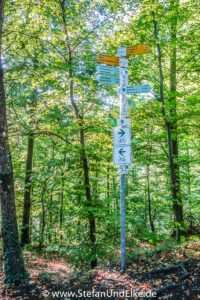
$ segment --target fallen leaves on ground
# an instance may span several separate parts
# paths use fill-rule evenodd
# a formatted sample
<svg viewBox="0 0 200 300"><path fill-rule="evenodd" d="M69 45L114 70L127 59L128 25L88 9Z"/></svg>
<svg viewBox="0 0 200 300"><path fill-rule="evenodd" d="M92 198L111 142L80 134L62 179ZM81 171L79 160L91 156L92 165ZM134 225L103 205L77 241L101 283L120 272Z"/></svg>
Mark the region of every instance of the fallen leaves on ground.
<svg viewBox="0 0 200 300"><path fill-rule="evenodd" d="M65 259L60 259L38 256L29 252L25 253L25 258L30 274L30 282L22 287L8 288L3 284L3 275L1 269L0 280L0 286L1 292L0 299L5 300L48 299L53 299L50 292L62 291L69 291L77 293L78 290L86 291L90 291L94 290L99 292L112 291L118 292L127 290L129 291L133 290L137 293L141 292L144 293L149 291L153 291L157 292L157 298L153 299L187 300L200 299L200 261L199 256L194 254L199 252L200 246L199 242L185 244L185 247L176 250L172 252L163 251L163 252L152 253L151 257L144 254L138 259L133 261L129 261L127 267L127 273L121 274L117 266L113 268L100 267L88 272L85 271L81 276L74 276L76 272ZM126 297L121 294L120 295L101 299L120 300L125 300ZM61 297L58 299L80 299L80 297ZM42 294L45 290L49 291L50 295L44 298ZM144 299L135 295L126 299ZM94 299L90 297L84 297L84 299ZM192 249L192 255L187 251Z"/></svg>

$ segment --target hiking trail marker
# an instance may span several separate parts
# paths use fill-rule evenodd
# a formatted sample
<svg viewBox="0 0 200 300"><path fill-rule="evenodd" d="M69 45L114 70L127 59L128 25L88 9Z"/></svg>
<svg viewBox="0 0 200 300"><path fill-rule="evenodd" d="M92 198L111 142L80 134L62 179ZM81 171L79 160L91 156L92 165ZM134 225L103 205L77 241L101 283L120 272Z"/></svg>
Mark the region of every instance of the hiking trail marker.
<svg viewBox="0 0 200 300"><path fill-rule="evenodd" d="M101 83L110 84L114 84L119 85L120 81L119 79L119 75L107 74L108 73L103 74L99 73L101 74L97 75L97 80Z"/></svg>
<svg viewBox="0 0 200 300"><path fill-rule="evenodd" d="M115 84L120 86L118 90L119 91L120 111L120 117L117 123L118 127L113 128L113 143L114 147L113 152L113 163L119 165L120 171L120 211L121 233L121 271L125 273L126 267L126 220L125 197L125 177L128 173L128 167L131 163L132 159L131 148L131 127L130 120L128 117L128 101L126 95L147 93L151 91L151 87L147 84L143 85L128 86L128 61L126 56L133 55L138 55L150 52L149 46L144 44L125 48L127 47L122 46L118 48L117 55L115 56L98 55L96 60L100 63L97 68L97 79L100 83L111 84Z"/></svg>
<svg viewBox="0 0 200 300"><path fill-rule="evenodd" d="M127 46L126 51L127 55L138 55L147 53L151 50L150 49L148 45L141 44L139 45L128 47Z"/></svg>
<svg viewBox="0 0 200 300"><path fill-rule="evenodd" d="M131 143L131 136L130 127L115 127L113 131L113 140L114 138L113 143L115 145L130 145Z"/></svg>
<svg viewBox="0 0 200 300"><path fill-rule="evenodd" d="M114 66L119 66L119 57L113 56L98 55L97 57L97 61L103 64Z"/></svg>
<svg viewBox="0 0 200 300"><path fill-rule="evenodd" d="M126 90L126 94L137 94L148 93L152 90L151 89L150 85L146 84L144 85L139 85L131 86L127 86Z"/></svg>

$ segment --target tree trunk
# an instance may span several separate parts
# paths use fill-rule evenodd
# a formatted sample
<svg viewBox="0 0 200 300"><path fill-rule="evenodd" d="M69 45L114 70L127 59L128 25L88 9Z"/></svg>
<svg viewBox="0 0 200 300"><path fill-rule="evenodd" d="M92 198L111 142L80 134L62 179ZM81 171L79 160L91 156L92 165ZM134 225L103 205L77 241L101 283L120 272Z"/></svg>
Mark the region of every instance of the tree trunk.
<svg viewBox="0 0 200 300"><path fill-rule="evenodd" d="M32 185L31 180L32 173L33 159L34 141L34 137L32 133L31 131L28 137L27 160L26 165L25 188L24 195L24 197L23 216L21 234L21 244L23 248L25 245L30 243L30 222L31 202L31 189Z"/></svg>
<svg viewBox="0 0 200 300"><path fill-rule="evenodd" d="M88 202L88 213L89 227L89 231L91 246L91 252L92 256L91 261L91 269L95 268L97 266L96 247L96 222L94 214L92 211L93 205L90 182L89 171L88 161L85 148L85 132L83 126L83 118L79 111L79 110L76 103L74 99L73 77L72 66L72 55L70 51L69 52L69 67L70 89L70 99L79 127L79 134L81 149L81 160L83 167L84 178L85 190L86 198Z"/></svg>
<svg viewBox="0 0 200 300"><path fill-rule="evenodd" d="M52 230L53 226L51 225L53 225L52 218L52 212L53 208L52 210L53 198L53 188L51 188L50 193L50 198L48 211L49 215L49 226L51 230L49 230L48 239L49 239L49 243L53 242L52 241Z"/></svg>
<svg viewBox="0 0 200 300"><path fill-rule="evenodd" d="M153 233L154 231L155 233L155 228L153 219L152 214L152 206L150 187L150 177L149 179L150 168L148 164L147 165L147 192L148 208L148 215L149 219L150 227Z"/></svg>
<svg viewBox="0 0 200 300"><path fill-rule="evenodd" d="M46 216L45 205L44 201L44 197L46 190L46 183L45 181L42 188L41 199L42 212L41 221L41 227L40 238L39 245L38 249L39 247L39 251L40 253L44 245L44 232L46 224L45 220Z"/></svg>
<svg viewBox="0 0 200 300"><path fill-rule="evenodd" d="M93 202L92 200L90 182L89 175L89 171L88 162L85 150L85 143L84 130L82 129L80 129L80 142L82 147L81 152L81 157L83 165L84 174L85 190L86 194L86 198L88 201L88 205L89 211L88 215L89 221L89 226L90 238L92 250L91 269L95 268L97 266L96 249L96 238L95 234L96 230L96 224L94 215L92 211L91 210L93 206Z"/></svg>
<svg viewBox="0 0 200 300"><path fill-rule="evenodd" d="M81 160L83 167L85 190L86 197L88 204L88 211L89 227L91 247L92 251L91 268L97 267L96 248L96 238L95 234L96 230L96 222L95 217L93 211L92 213L93 201L91 191L89 169L87 157L85 149L85 134L83 126L83 117L80 113L79 109L74 99L73 76L72 51L68 34L67 22L65 12L65 0L60 2L62 22L63 20L64 31L66 42L66 46L68 53L68 58L64 57L67 64L69 72L69 83L70 101L72 105L74 112L76 118L79 126L79 136L81 148Z"/></svg>
<svg viewBox="0 0 200 300"><path fill-rule="evenodd" d="M117 195L117 188L116 190L117 185L116 182L115 177L112 177L112 186L113 194L112 192L114 199L114 211L115 213L119 211L119 199Z"/></svg>
<svg viewBox="0 0 200 300"><path fill-rule="evenodd" d="M28 274L26 273L23 259L22 252L19 241L17 224L15 203L14 186L13 171L12 166L11 155L8 142L7 122L6 111L6 103L4 87L4 78L2 60L2 37L3 19L3 15L4 1L0 0L0 196L1 204L2 226L3 252L3 261L5 277L5 282L9 284L21 284L28 278Z"/></svg>
<svg viewBox="0 0 200 300"><path fill-rule="evenodd" d="M63 167L61 177L61 186L60 203L60 241L62 245L63 235L63 231L62 233L63 227L63 219L64 211L63 213L64 203L64 170L66 162L66 152L64 155L63 163Z"/></svg>
<svg viewBox="0 0 200 300"><path fill-rule="evenodd" d="M189 202L188 200L189 210L191 214L191 207L192 209L191 202L191 178L190 163L190 159L189 146L187 143L187 162L186 166L187 170L187 182L188 194Z"/></svg>
<svg viewBox="0 0 200 300"><path fill-rule="evenodd" d="M170 112L171 120L170 124L171 128L172 158L172 162L170 170L171 171L172 189L173 200L174 220L177 224L176 229L176 238L178 241L180 240L181 230L180 226L183 227L183 207L181 195L180 180L180 176L179 165L177 161L178 159L178 148L177 125L177 117L176 104L177 82L176 75L177 71L176 70L177 52L176 48L177 40L177 17L179 2L179 0L172 0L170 4L171 12L173 13L171 18L171 22L170 39L171 45L170 68Z"/></svg>
<svg viewBox="0 0 200 300"><path fill-rule="evenodd" d="M51 187L50 190L50 197L48 209L49 219L49 228L52 230L49 230L48 239L49 239L49 243L53 242L52 241L52 237L53 223L53 218L52 214L53 208L53 187ZM54 162L55 150L55 144L53 139L52 142L52 154L51 161Z"/></svg>
<svg viewBox="0 0 200 300"><path fill-rule="evenodd" d="M179 241L181 232L180 225L183 224L183 215L181 198L180 187L180 183L179 166L177 162L178 152L177 134L176 115L176 109L174 110L174 107L176 98L171 98L171 106L173 109L170 109L170 118L167 116L165 108L164 85L164 80L162 62L162 56L161 49L159 41L158 32L158 24L155 18L155 13L153 13L154 17L154 34L157 48L160 79L160 100L162 104L162 112L166 128L167 133L168 145L168 153L170 174L171 184L171 192L173 204L173 208L174 216L176 231L176 240ZM176 82L174 86L172 80L176 79L176 55L174 51L171 58L170 71L174 73L170 77L170 81L171 85L170 88L173 95L175 95L175 91L174 93L172 89L176 89Z"/></svg>

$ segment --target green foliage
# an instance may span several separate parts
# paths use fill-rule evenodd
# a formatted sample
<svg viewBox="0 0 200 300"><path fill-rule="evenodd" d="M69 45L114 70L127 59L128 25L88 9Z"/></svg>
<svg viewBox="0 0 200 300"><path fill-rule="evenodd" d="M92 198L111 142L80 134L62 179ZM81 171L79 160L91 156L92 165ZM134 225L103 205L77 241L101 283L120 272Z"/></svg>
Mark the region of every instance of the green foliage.
<svg viewBox="0 0 200 300"><path fill-rule="evenodd" d="M145 43L150 45L151 50L148 54L129 57L129 85L149 82L154 93L143 97L129 96L129 113L131 120L133 163L129 170L127 182L127 245L132 247L140 241L145 241L156 247L162 242L170 247L171 240L166 239L179 224L173 221L167 139L165 124L161 110L159 78L156 47L154 36L152 12L154 10L159 26L159 35L164 73L164 94L166 101L167 120L174 120L169 111L175 108L170 102L170 90L169 85L171 45L169 28L171 20L178 11L169 9L169 3L145 1L134 3L130 1L65 1L63 12L59 1L16 1L7 1L5 13L5 33L3 38L5 63L5 75L9 122L10 141L13 159L18 219L21 224L23 208L24 183L27 149L27 138L29 131L33 132L35 138L33 172L31 178L31 225L32 247L36 249L41 242L43 251L49 252L54 251L63 255L77 266L86 265L92 258L91 246L88 240L89 233L88 218L89 213L93 214L96 220L97 256L101 260L112 260L115 255L115 249L119 249L120 222L119 217L119 174L117 169L112 163L112 129L116 124L119 108L116 88L98 84L95 79L96 67L96 53L116 54L117 46ZM178 15L177 52L177 113L179 156L176 161L180 168L181 193L185 215L185 228L194 236L198 235L199 217L199 142L200 138L199 123L199 105L198 46L196 42L199 30L198 25L197 2L182 1ZM80 143L80 121L76 118L70 101L69 74L70 66L73 73L74 100L80 112L85 139L84 148L88 162L92 205L87 204L83 165L81 158L83 147ZM155 232L151 230L149 207L149 200L151 205L151 211ZM72 67L69 62L70 52L72 56Z"/></svg>

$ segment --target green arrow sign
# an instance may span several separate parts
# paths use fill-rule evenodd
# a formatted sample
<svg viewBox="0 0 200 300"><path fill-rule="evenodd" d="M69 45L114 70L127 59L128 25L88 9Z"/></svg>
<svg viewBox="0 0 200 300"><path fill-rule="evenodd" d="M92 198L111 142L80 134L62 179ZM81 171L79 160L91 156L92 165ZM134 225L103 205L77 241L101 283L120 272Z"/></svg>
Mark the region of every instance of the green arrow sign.
<svg viewBox="0 0 200 300"><path fill-rule="evenodd" d="M123 156L125 155L123 154L127 152L123 150L123 149L122 147L119 151L119 154Z"/></svg>
<svg viewBox="0 0 200 300"><path fill-rule="evenodd" d="M113 159L114 163L118 165L130 165L131 163L131 149L130 145L120 146L116 145L114 146Z"/></svg>
<svg viewBox="0 0 200 300"><path fill-rule="evenodd" d="M131 135L130 128L128 127L116 127L115 129L114 127L113 134L113 141L114 145L120 145L121 147L125 145L130 145L131 143Z"/></svg>
<svg viewBox="0 0 200 300"><path fill-rule="evenodd" d="M119 129L121 130L117 133L121 136L119 137L123 137L125 135L125 131L123 129Z"/></svg>

